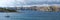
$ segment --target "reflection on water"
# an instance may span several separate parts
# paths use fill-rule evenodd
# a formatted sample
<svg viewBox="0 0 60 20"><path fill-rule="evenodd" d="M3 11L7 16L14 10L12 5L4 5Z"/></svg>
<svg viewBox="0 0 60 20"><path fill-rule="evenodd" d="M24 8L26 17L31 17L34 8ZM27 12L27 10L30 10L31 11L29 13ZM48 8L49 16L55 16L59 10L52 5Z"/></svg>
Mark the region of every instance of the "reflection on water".
<svg viewBox="0 0 60 20"><path fill-rule="evenodd" d="M8 14L4 12L5 13L0 13L0 20L60 20L59 17L60 19L60 12L42 12L38 11L26 10L21 10L19 11L24 13L8 13ZM9 15L11 17L8 18L4 16L6 16Z"/></svg>

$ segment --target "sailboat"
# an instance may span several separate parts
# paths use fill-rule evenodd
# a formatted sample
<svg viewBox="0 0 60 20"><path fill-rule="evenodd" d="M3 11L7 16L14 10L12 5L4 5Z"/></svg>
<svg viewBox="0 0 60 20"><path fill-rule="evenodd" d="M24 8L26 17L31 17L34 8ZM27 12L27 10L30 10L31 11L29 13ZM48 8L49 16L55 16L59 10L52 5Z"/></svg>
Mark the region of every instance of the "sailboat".
<svg viewBox="0 0 60 20"><path fill-rule="evenodd" d="M5 17L9 18L10 16L8 14L7 12Z"/></svg>

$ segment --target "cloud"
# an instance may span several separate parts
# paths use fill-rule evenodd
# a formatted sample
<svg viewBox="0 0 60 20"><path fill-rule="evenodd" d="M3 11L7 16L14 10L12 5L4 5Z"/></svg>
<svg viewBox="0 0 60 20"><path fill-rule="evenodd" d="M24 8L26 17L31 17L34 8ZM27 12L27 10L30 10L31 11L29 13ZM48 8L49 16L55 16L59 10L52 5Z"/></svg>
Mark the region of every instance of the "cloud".
<svg viewBox="0 0 60 20"><path fill-rule="evenodd" d="M3 6L8 7L8 6L11 7L17 6L26 5L35 5L46 4L60 4L60 0L0 0L0 6L5 7Z"/></svg>
<svg viewBox="0 0 60 20"><path fill-rule="evenodd" d="M0 0L0 7L5 7L12 6L14 1L15 0Z"/></svg>
<svg viewBox="0 0 60 20"><path fill-rule="evenodd" d="M48 4L52 3L55 4L56 2L56 4L60 2L59 0L29 0L25 1L28 3L25 4L47 4L48 2Z"/></svg>

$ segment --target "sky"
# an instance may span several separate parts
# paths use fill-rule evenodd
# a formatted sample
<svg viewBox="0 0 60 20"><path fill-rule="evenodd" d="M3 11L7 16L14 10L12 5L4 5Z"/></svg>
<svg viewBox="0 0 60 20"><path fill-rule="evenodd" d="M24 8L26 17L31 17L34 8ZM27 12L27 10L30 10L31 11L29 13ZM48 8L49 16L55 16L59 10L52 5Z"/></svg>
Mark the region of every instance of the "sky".
<svg viewBox="0 0 60 20"><path fill-rule="evenodd" d="M37 5L48 4L60 4L60 0L0 0L0 7L13 7L17 6L18 7L26 5Z"/></svg>

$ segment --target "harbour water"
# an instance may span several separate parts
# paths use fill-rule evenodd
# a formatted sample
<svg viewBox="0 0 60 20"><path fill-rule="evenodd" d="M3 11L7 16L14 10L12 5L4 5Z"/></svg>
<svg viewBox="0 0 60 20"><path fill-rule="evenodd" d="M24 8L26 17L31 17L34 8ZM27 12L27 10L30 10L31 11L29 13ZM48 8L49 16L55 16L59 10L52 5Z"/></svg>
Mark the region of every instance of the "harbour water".
<svg viewBox="0 0 60 20"><path fill-rule="evenodd" d="M6 12L0 12L0 20L60 20L59 17L60 19L60 12L43 12L39 11L27 10L21 10L19 11L20 13L13 12L15 13L11 12L13 13L9 12L8 13ZM6 16L11 16L9 17L4 17Z"/></svg>

